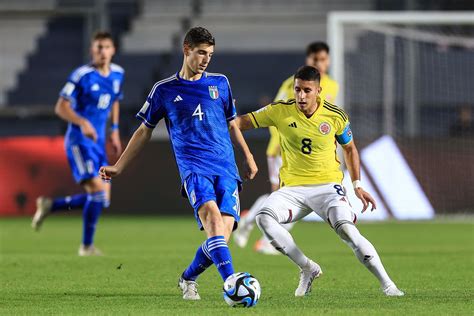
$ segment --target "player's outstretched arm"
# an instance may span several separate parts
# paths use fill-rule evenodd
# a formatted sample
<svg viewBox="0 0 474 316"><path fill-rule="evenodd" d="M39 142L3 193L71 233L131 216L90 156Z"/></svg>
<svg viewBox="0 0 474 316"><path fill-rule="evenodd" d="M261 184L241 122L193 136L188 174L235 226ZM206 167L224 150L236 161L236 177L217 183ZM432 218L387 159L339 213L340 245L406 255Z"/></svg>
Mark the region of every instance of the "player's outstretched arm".
<svg viewBox="0 0 474 316"><path fill-rule="evenodd" d="M251 120L250 115L250 114L239 115L235 120L236 124L240 130L247 130L255 128Z"/></svg>
<svg viewBox="0 0 474 316"><path fill-rule="evenodd" d="M101 167L99 173L102 179L107 181L114 177L120 175L123 171L129 164L138 154L149 140L152 134L152 129L148 128L142 123L133 135L126 148L114 166L105 166Z"/></svg>
<svg viewBox="0 0 474 316"><path fill-rule="evenodd" d="M245 169L246 167L245 178L248 179L253 179L258 171L258 169L251 152L240 130L236 120L233 120L228 123L229 125L229 130L231 138L234 144L238 146L245 158Z"/></svg>
<svg viewBox="0 0 474 316"><path fill-rule="evenodd" d="M96 131L92 124L86 119L77 114L71 107L71 102L65 98L60 97L57 102L55 106L55 112L59 117L65 121L76 125L80 127L82 132L86 137L90 138L96 142L98 137Z"/></svg>
<svg viewBox="0 0 474 316"><path fill-rule="evenodd" d="M357 184L356 181L360 181L360 160L357 148L353 140L347 144L342 146L343 148L344 158L352 181ZM354 185L354 190L357 197L361 200L363 204L363 208L362 212L366 211L370 203L372 206L371 211L376 210L376 203L373 197L361 187L357 185Z"/></svg>

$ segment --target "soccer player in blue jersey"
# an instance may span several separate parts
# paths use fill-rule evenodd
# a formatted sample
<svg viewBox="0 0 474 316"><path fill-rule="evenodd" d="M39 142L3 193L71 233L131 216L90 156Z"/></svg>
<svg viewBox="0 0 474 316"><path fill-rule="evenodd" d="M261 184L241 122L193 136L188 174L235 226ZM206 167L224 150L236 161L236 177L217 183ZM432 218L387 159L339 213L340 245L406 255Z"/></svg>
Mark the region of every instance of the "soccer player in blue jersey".
<svg viewBox="0 0 474 316"><path fill-rule="evenodd" d="M96 227L102 209L108 207L110 199L110 183L104 183L99 176L99 168L107 163L107 157L105 148L107 121L111 115L111 130L110 137L115 154L119 156L122 150L119 134L119 102L122 98L122 84L124 76L123 68L110 62L116 50L112 36L106 32L97 32L92 39L90 51L92 59L91 63L82 66L73 71L61 92L55 108L56 114L69 124L65 137L65 148L74 179L83 187L86 193L53 199L42 197L37 198L37 210L33 218L32 227L38 230L47 215L76 208L83 208L83 235L78 254L82 256L99 255L102 253L94 246L93 240Z"/></svg>
<svg viewBox="0 0 474 316"><path fill-rule="evenodd" d="M164 118L168 130L182 182L182 186L193 208L199 228L207 233L207 239L198 249L192 262L182 274L179 280L179 286L183 293L183 299L196 300L200 299L197 289L196 278L214 263L223 280L234 273L231 256L227 243L232 232L236 228L240 211L238 194L241 181L236 164L231 139L242 152L245 158L246 178L252 179L257 171L257 167L246 143L234 120L236 111L228 79L222 74L209 73L205 71L213 55L215 40L208 30L201 27L196 27L189 30L184 39L183 48L184 58L181 70L168 78L157 82L152 89L146 101L136 117L143 121L131 139L124 152L115 165L101 168L101 175L106 181L120 174L130 162L142 149L151 136L153 128Z"/></svg>

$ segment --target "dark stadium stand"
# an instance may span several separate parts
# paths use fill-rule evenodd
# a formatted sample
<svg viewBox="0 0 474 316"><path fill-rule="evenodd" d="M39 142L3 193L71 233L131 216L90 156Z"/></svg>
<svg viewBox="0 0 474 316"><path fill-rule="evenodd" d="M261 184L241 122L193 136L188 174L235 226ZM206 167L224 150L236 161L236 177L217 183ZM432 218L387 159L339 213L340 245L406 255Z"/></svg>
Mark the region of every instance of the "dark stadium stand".
<svg viewBox="0 0 474 316"><path fill-rule="evenodd" d="M28 57L26 69L20 73L17 85L7 94L7 105L52 105L56 100L59 91L64 84L67 77L74 68L84 63L88 48L84 46L85 17L77 12L77 15L69 15L54 17L49 20L46 33L37 41L37 47L33 54ZM121 35L127 30L131 20L138 10L136 3L132 1L127 2L121 1L109 1L108 10L112 34L118 39L119 47ZM57 5L59 9L69 9L80 5L82 9L93 6L94 1L59 1Z"/></svg>

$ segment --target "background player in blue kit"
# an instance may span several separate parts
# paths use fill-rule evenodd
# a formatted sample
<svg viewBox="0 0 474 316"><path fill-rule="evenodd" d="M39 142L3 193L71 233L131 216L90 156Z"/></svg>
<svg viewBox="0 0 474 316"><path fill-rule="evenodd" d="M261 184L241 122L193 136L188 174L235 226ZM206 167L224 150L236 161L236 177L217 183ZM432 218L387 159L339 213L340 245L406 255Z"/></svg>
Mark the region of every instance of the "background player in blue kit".
<svg viewBox="0 0 474 316"><path fill-rule="evenodd" d="M124 69L117 65L110 62L116 50L111 34L104 32L97 32L92 39L90 51L92 59L91 63L82 66L73 71L61 92L55 108L56 114L62 119L68 122L68 128L65 137L65 148L69 164L76 182L80 184L87 193L53 199L42 197L37 198L37 210L33 218L32 227L38 230L47 215L56 212L65 211L75 208L83 208L83 236L81 245L78 252L80 256L101 255L100 251L94 247L93 241L96 225L103 208L108 207L110 199L110 184L102 182L98 173L101 166L107 164L107 157L105 148L106 138L106 128L108 119L111 115L111 142L116 155L120 155L122 149L119 134L119 102L122 98L122 84L124 76Z"/></svg>
<svg viewBox="0 0 474 316"><path fill-rule="evenodd" d="M131 139L124 152L115 165L101 168L100 172L103 179L108 180L120 174L130 162L142 149L151 136L153 128L164 118L168 130L182 182L182 186L193 208L199 228L206 232L208 238L198 249L193 261L180 277L179 286L183 292L183 299L195 300L200 299L195 282L198 276L214 263L224 280L234 272L230 253L227 242L239 219L240 210L238 193L241 182L235 160L231 139L241 150L245 157L246 169L246 178L252 179L257 171L257 167L245 141L234 120L236 111L228 79L224 75L205 72L214 51L215 40L207 29L196 27L189 30L185 37L183 47L184 58L182 69L177 73L155 84L142 108L136 116L143 122Z"/></svg>

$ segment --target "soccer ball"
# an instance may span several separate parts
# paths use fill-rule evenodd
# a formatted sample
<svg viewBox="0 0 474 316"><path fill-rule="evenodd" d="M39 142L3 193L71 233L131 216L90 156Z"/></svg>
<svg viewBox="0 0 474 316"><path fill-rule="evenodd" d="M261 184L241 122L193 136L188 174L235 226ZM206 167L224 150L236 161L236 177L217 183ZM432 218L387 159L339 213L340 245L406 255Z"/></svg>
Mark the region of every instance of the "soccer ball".
<svg viewBox="0 0 474 316"><path fill-rule="evenodd" d="M260 297L261 293L261 289L258 280L248 273L244 272L238 272L240 273L235 273L229 276L224 283L223 291L224 299L229 306L236 307L251 307L256 305Z"/></svg>

